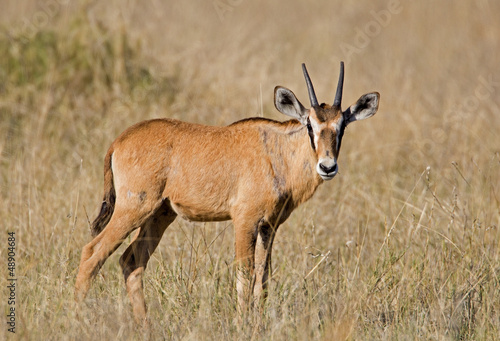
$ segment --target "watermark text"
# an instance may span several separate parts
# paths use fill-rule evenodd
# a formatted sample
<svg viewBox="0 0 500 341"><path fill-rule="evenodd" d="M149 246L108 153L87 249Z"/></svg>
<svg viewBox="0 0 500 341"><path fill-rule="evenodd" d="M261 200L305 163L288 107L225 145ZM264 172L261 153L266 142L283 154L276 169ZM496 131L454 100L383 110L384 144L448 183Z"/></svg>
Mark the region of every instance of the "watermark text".
<svg viewBox="0 0 500 341"><path fill-rule="evenodd" d="M15 259L16 253L16 243L15 232L7 232L8 236L7 241L7 284L7 293L8 291L7 300L7 328L10 333L15 333L16 325L16 288L17 280L15 270L16 272L16 263Z"/></svg>

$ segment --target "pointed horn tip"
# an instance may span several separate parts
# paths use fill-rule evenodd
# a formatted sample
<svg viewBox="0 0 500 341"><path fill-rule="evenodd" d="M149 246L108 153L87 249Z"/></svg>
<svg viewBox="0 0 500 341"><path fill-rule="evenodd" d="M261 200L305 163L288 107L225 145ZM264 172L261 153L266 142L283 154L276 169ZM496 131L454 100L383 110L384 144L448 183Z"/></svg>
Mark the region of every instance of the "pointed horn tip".
<svg viewBox="0 0 500 341"><path fill-rule="evenodd" d="M343 85L344 75L344 62L342 61L341 60L340 65L339 79L338 82L337 89L333 105L340 108L341 104L342 96Z"/></svg>
<svg viewBox="0 0 500 341"><path fill-rule="evenodd" d="M307 86L310 100L312 108L319 105L315 94L313 86L306 68L305 63L302 63L302 66L303 72Z"/></svg>
<svg viewBox="0 0 500 341"><path fill-rule="evenodd" d="M304 75L308 74L307 69L305 63L302 63L302 68Z"/></svg>
<svg viewBox="0 0 500 341"><path fill-rule="evenodd" d="M340 63L340 73L343 74L344 72L344 63L342 60Z"/></svg>

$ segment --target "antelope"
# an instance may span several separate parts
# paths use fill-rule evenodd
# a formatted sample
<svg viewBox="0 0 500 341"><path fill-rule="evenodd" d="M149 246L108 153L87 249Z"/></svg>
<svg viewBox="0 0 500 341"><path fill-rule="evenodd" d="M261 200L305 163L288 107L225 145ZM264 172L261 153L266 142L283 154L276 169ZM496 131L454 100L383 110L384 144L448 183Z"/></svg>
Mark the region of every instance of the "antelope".
<svg viewBox="0 0 500 341"><path fill-rule="evenodd" d="M132 231L137 230L130 244L119 260L135 318L138 322L146 320L146 306L143 291L143 277L148 261L158 245L166 228L179 216L190 221L203 222L232 220L235 232L235 256L238 311L243 312L255 303L265 301L269 276L271 272L271 254L274 237L278 228L300 204L310 199L320 184L333 179L338 173L338 157L344 130L350 123L373 116L378 111L379 93L375 92L362 95L355 104L342 111L341 106L345 65L341 61L339 79L333 105L319 104L304 63L302 67L309 95L311 108L305 108L291 90L277 85L274 90L274 103L277 110L293 119L283 122L262 118L247 118L224 127L206 126L165 118L140 122L125 130L111 145L104 159L104 197L99 214L91 225L92 240L83 247L75 288L75 299L82 300L86 295L92 282L102 265Z"/></svg>

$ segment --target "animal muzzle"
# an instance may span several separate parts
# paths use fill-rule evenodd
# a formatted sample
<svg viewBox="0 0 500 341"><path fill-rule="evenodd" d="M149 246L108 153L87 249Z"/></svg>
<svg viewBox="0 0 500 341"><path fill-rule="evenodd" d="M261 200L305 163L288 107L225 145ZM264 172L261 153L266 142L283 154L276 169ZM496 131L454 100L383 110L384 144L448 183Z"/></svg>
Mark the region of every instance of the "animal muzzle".
<svg viewBox="0 0 500 341"><path fill-rule="evenodd" d="M338 172L338 166L336 160L337 159L329 158L323 158L318 161L317 168L317 172L321 177L324 180L331 180Z"/></svg>

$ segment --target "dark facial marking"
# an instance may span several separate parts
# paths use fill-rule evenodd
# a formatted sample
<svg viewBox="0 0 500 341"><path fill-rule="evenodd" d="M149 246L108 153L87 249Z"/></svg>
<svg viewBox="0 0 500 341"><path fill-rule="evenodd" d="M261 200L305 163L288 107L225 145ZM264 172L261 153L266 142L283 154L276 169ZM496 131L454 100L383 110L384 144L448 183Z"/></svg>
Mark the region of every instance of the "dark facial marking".
<svg viewBox="0 0 500 341"><path fill-rule="evenodd" d="M334 131L330 129L326 128L320 131L320 139L324 141L325 141L325 145L329 146L333 149L334 155L336 146L335 145L336 141L336 137ZM326 155L329 156L329 149L325 150Z"/></svg>
<svg viewBox="0 0 500 341"><path fill-rule="evenodd" d="M320 135L320 139L324 139L328 141L331 141L335 139L335 136L333 130L325 128L326 129L321 130Z"/></svg>
<svg viewBox="0 0 500 341"><path fill-rule="evenodd" d="M342 124L339 130L338 141L339 141L338 144L337 149L338 147L338 151L340 151L341 144L344 133L346 126L345 122L347 121L344 118L342 121Z"/></svg>
<svg viewBox="0 0 500 341"><path fill-rule="evenodd" d="M316 150L314 142L314 135L310 121L309 116L307 119L307 128L310 139L311 144L312 148L314 151Z"/></svg>
<svg viewBox="0 0 500 341"><path fill-rule="evenodd" d="M325 110L326 104L324 103L322 103L320 107L315 110L316 116L318 120L318 121L322 123L327 121L329 116L329 110Z"/></svg>

